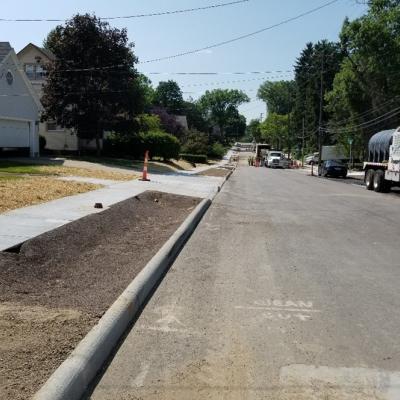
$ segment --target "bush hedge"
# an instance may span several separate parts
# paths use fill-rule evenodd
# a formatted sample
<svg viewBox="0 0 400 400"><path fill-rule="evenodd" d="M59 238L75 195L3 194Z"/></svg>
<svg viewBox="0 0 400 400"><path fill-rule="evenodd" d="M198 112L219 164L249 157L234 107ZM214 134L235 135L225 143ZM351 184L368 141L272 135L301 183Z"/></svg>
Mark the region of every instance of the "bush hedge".
<svg viewBox="0 0 400 400"><path fill-rule="evenodd" d="M212 158L222 159L226 152L226 150L224 146L220 143L216 142L210 148L208 152L208 156Z"/></svg>
<svg viewBox="0 0 400 400"><path fill-rule="evenodd" d="M165 132L159 131L152 131L148 132L142 132L138 134L126 134L112 133L105 141L103 151L105 155L132 158L139 158L143 157L146 150L150 152L150 157L161 157L166 160L179 157L180 147L179 140L174 136Z"/></svg>
<svg viewBox="0 0 400 400"><path fill-rule="evenodd" d="M149 150L151 157L161 157L165 160L173 159L177 159L179 157L180 147L180 143L178 139L174 136L170 134L164 132L158 131L150 131L152 132L142 133L140 135L144 151Z"/></svg>
<svg viewBox="0 0 400 400"><path fill-rule="evenodd" d="M186 137L182 146L182 154L194 154L203 155L208 153L208 147L209 149L208 140L208 135L193 129L188 131Z"/></svg>
<svg viewBox="0 0 400 400"><path fill-rule="evenodd" d="M186 161L194 163L201 163L206 164L207 162L207 155L189 154L179 154L180 158Z"/></svg>

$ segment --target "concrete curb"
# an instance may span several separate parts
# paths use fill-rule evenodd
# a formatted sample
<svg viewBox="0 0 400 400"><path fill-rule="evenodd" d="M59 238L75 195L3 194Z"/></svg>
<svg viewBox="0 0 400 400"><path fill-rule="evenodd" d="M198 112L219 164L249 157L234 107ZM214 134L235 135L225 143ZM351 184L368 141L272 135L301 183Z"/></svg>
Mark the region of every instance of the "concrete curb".
<svg viewBox="0 0 400 400"><path fill-rule="evenodd" d="M210 205L212 200L208 198L203 200L187 218L178 229L163 246L112 305L99 321L73 351L68 358L64 361L35 395L32 400L76 400L80 399L103 366L105 362L132 321L150 293L168 267L173 261L198 224Z"/></svg>

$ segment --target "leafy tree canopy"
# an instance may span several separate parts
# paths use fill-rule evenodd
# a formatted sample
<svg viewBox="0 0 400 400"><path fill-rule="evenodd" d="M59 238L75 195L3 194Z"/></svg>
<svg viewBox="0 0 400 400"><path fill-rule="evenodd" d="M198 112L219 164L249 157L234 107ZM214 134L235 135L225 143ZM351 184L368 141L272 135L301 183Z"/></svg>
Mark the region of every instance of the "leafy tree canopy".
<svg viewBox="0 0 400 400"><path fill-rule="evenodd" d="M283 115L275 113L270 113L266 119L266 120L262 122L260 126L261 134L263 141L272 145L274 149L281 150L287 145L288 137L288 115Z"/></svg>
<svg viewBox="0 0 400 400"><path fill-rule="evenodd" d="M258 90L258 97L266 103L268 108L268 112L275 113L283 115L287 114L292 111L294 101L293 101L295 93L295 81L267 81L262 84Z"/></svg>
<svg viewBox="0 0 400 400"><path fill-rule="evenodd" d="M55 119L57 123L69 128L76 128L79 137L96 138L98 154L100 151L100 139L103 134L104 130L123 129L128 126L136 114L141 113L145 103L141 79L134 67L137 59L133 52L133 44L129 43L126 30L113 28L107 23L94 16L88 14L82 15L78 14L61 26L57 26L49 35L45 44L56 55L56 60L49 70L49 75L42 100L45 110L44 119Z"/></svg>
<svg viewBox="0 0 400 400"><path fill-rule="evenodd" d="M183 99L182 92L178 84L172 80L160 82L157 87L154 93L154 104L158 106L164 107L169 113L174 114L182 114L184 107L184 103Z"/></svg>
<svg viewBox="0 0 400 400"><path fill-rule="evenodd" d="M252 141L255 138L256 142L260 142L262 133L261 130L261 123L258 119L254 119L250 121L251 122L247 125L246 132L246 137L248 141Z"/></svg>
<svg viewBox="0 0 400 400"><path fill-rule="evenodd" d="M198 103L202 111L205 118L209 121L211 125L216 125L219 129L223 139L229 127L229 133L235 132L235 130L245 131L245 120L243 130L243 119L239 117L238 107L242 104L250 101L247 95L242 91L234 89L216 89L211 91L207 91L199 100ZM240 123L240 127L233 126Z"/></svg>
<svg viewBox="0 0 400 400"><path fill-rule="evenodd" d="M362 158L370 136L380 130L394 127L398 125L398 119L396 115L390 116L391 111L397 106L400 93L400 83L398 79L400 67L400 1L396 0L368 0L369 9L367 13L353 21L345 19L340 36L340 44L345 57L340 69L335 77L332 89L325 96L327 104L326 109L330 117L329 124L332 140L348 147L348 138L353 137L353 150L358 151L358 156ZM389 114L387 118L377 118L385 114Z"/></svg>

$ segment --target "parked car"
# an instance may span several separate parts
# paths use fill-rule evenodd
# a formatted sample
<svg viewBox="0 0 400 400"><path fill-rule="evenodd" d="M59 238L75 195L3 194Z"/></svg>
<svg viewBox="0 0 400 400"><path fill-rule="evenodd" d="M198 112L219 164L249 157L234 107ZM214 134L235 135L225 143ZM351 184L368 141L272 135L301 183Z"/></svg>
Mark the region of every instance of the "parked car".
<svg viewBox="0 0 400 400"><path fill-rule="evenodd" d="M340 161L336 160L327 160L322 163L319 169L318 174L318 175L326 177L330 176L335 177L341 177L345 178L347 177L347 173L348 171L347 166Z"/></svg>
<svg viewBox="0 0 400 400"><path fill-rule="evenodd" d="M319 153L317 152L312 154L311 154L305 157L305 158L304 162L308 165L317 164L318 162L319 157Z"/></svg>

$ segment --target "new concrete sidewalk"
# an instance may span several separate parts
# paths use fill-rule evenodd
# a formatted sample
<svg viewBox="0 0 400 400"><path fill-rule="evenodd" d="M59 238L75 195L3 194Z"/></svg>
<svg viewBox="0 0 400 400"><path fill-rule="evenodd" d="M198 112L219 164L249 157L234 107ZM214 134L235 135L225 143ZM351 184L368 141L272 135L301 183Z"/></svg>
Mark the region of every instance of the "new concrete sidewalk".
<svg viewBox="0 0 400 400"><path fill-rule="evenodd" d="M90 214L101 211L94 208L94 203L101 202L105 208L143 192L147 190L151 190L204 198L216 193L224 178L197 176L167 175L152 175L151 177L151 182L131 181L121 183L111 184L101 189L73 196L63 198L37 205L14 210L0 215L0 251L16 246L29 239L48 231Z"/></svg>

